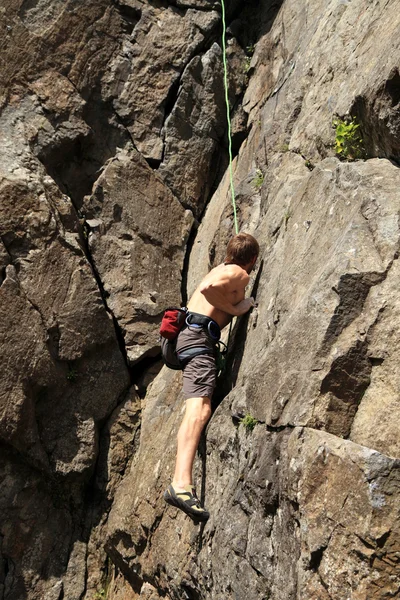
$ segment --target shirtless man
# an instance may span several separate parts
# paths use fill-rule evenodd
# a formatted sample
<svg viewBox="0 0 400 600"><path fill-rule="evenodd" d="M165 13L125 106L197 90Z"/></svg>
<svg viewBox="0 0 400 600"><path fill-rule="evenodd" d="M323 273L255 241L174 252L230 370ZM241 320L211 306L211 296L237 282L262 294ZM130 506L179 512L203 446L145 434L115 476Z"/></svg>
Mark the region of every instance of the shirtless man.
<svg viewBox="0 0 400 600"><path fill-rule="evenodd" d="M245 289L249 282L249 275L258 257L259 246L255 238L248 234L241 233L233 237L229 243L224 263L212 269L199 285L188 304L189 316L187 320L188 325L180 332L177 342L177 351L204 346L210 348L210 353L194 357L183 368L183 388L186 399L186 411L177 436L177 454L175 471L172 483L164 494L164 501L179 508L196 520L207 521L209 513L199 502L192 481L192 468L201 433L211 415L211 399L216 383L216 371L215 358L213 350L221 330L230 322L233 316L240 316L248 312L254 305L254 298L245 298Z"/></svg>

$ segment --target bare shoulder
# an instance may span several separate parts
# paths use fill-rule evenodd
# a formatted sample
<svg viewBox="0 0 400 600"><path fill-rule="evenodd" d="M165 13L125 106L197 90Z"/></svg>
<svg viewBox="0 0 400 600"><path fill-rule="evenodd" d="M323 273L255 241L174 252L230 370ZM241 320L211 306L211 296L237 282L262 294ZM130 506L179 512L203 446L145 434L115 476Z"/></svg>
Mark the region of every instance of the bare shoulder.
<svg viewBox="0 0 400 600"><path fill-rule="evenodd" d="M212 269L207 276L207 279L225 284L227 286L234 288L237 286L244 287L248 284L250 278L247 272L241 267L237 265L233 264L225 265L224 263Z"/></svg>

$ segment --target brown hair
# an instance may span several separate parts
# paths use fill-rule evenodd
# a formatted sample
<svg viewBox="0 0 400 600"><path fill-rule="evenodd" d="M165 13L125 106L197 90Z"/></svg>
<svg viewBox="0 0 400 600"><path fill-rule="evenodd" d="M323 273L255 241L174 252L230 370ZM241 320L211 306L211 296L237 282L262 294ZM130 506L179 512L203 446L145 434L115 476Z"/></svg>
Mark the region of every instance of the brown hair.
<svg viewBox="0 0 400 600"><path fill-rule="evenodd" d="M239 233L232 238L228 244L226 252L226 257L224 262L230 264L236 264L240 266L244 266L250 263L259 253L259 245L256 239L249 234L243 233Z"/></svg>

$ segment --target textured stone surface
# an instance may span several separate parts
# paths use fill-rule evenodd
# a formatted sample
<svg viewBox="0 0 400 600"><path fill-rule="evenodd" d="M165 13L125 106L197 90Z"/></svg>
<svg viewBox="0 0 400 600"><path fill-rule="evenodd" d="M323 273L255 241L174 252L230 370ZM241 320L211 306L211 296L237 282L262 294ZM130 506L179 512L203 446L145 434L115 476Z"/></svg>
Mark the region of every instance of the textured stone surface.
<svg viewBox="0 0 400 600"><path fill-rule="evenodd" d="M209 197L211 188L220 169L227 165L219 163L225 158L221 151L220 141L226 130L226 112L223 85L222 51L215 42L210 50L201 57L195 57L189 64L183 74L178 92L177 100L171 113L165 123L164 130L165 145L163 159L159 169L160 174L182 203L191 208L196 216L200 216ZM233 69L245 59L243 51L232 43L230 50L233 78L231 77L231 95L232 99L241 92L244 85L244 74ZM204 178L204 173L209 173L208 177Z"/></svg>
<svg viewBox="0 0 400 600"><path fill-rule="evenodd" d="M84 502L83 490L96 465L99 428L129 384L128 371L118 345L112 320L106 310L90 266L81 247L78 218L70 202L63 196L41 167L32 159L31 168L7 169L7 160L3 165L0 184L0 231L3 253L2 283L0 289L1 333L0 354L1 358L0 435L2 446L2 506L1 515L2 559L8 567L3 578L5 598L58 599L63 589L62 577L69 564L73 573L76 559L68 550L74 545ZM85 570L75 580L81 580L83 591Z"/></svg>
<svg viewBox="0 0 400 600"><path fill-rule="evenodd" d="M0 71L0 344L1 358L0 435L1 443L0 600L184 599L375 600L398 596L399 419L398 366L399 116L399 15L396 0L304 2L227 2L229 75L234 139L234 175L240 227L258 236L262 254L249 286L259 306L235 325L228 378L219 383L215 410L194 467L199 491L212 515L204 529L162 502L162 494L173 469L176 433L184 410L180 375L160 368L156 358L139 359L157 352L157 327L162 308L190 292L209 268L221 260L234 227L226 162L226 137L222 99L219 3L200 0L89 0L83 4L72 0L6 0L0 11L1 46ZM349 113L359 119L369 160L344 164L334 158L332 119ZM259 421L251 433L240 421L247 413ZM202 223L194 230L187 206Z"/></svg>
<svg viewBox="0 0 400 600"><path fill-rule="evenodd" d="M62 472L82 472L94 465L97 421L104 419L128 384L127 371L116 340L113 324L105 309L90 267L81 249L77 232L77 220L71 207L58 193L51 181L41 181L32 174L30 182L3 178L1 184L1 235L9 261L1 288L2 328L1 344L2 362L2 439L41 462L45 468L49 459L51 470ZM63 220L75 224L75 231L64 227Z"/></svg>
<svg viewBox="0 0 400 600"><path fill-rule="evenodd" d="M332 117L337 114L343 116L349 113L359 117L369 156L399 156L398 141L398 66L396 59L399 49L399 18L396 12L394 0L389 1L383 10L381 2L366 3L331 0L325 3L309 2L304 5L286 0L269 34L262 37L256 47L251 64L251 77L243 106L249 113L249 120L255 124L260 117L266 151L275 152L288 143L290 149L299 151L310 160L323 158L332 151Z"/></svg>
<svg viewBox="0 0 400 600"><path fill-rule="evenodd" d="M97 77L107 62L110 54L118 45L118 36L122 27L122 21L119 11L107 0L91 0L81 7L75 0L59 1L41 0L34 2L23 0L7 0L3 3L0 16L2 28L5 33L2 55L2 98L4 103L7 90L26 79L34 79L35 75L42 74L53 69L58 72L67 69L74 84L80 87L88 84L91 77ZM21 52L14 52L18 48Z"/></svg>
<svg viewBox="0 0 400 600"><path fill-rule="evenodd" d="M222 388L229 392L211 419L196 467L197 484L212 515L204 530L196 529L183 514L163 505L162 494L173 467L175 437L181 417L181 396L175 396L180 378L163 370L147 392L140 448L132 469L119 489L108 523L107 552L138 592L144 579L173 598L201 598L348 599L382 598L399 593L397 548L395 543L398 500L398 463L391 457L399 457L397 420L390 417L398 408L396 379L398 356L396 337L389 327L396 319L397 262L399 233L399 171L387 159L343 164L331 156L334 134L331 125L334 113L344 114L356 107L356 95L362 84L372 104L393 66L391 54L365 45L364 34L353 42L359 61L347 63L331 27L333 17L340 31L349 26L343 16L348 9L348 20L363 18L364 30L370 28L380 7L334 2L302 9L287 1L271 29L257 44L250 66L250 84L244 101L253 126L233 165L240 226L257 236L261 244L260 263L249 286L257 296L258 309L236 325L230 379ZM210 267L220 261L234 225L226 175L205 212L191 251L187 281L189 295ZM371 59L385 68L366 82L351 83L363 71L366 77ZM253 433L246 432L239 419L249 413L259 421ZM383 20L393 32L398 23L392 3ZM325 101L329 85L338 91L333 103ZM325 62L315 56L324 39ZM334 64L329 82L324 64Z"/></svg>
<svg viewBox="0 0 400 600"><path fill-rule="evenodd" d="M92 196L84 201L83 212L91 231L89 235L89 247L97 270L103 283L108 305L117 319L125 338L125 345L129 361L133 363L146 354L153 355L159 353L158 328L161 313L166 306L180 304L181 290L181 272L185 247L193 219L191 212L186 211L139 154L134 150L129 153L120 153L112 160L96 183Z"/></svg>
<svg viewBox="0 0 400 600"><path fill-rule="evenodd" d="M372 289L366 304L366 309L371 308L377 316L376 322L371 329L368 348L368 357L372 365L371 382L363 396L353 422L349 438L360 444L374 448L391 456L399 457L400 453L399 441L400 437L399 423L397 418L393 418L398 412L400 399L399 395L397 361L399 354L394 324L398 318L398 312L397 291L400 277L398 261L395 261L384 283L376 289Z"/></svg>
<svg viewBox="0 0 400 600"><path fill-rule="evenodd" d="M267 431L262 423L251 432L238 422L234 403L227 398L214 415L208 428L206 446L202 447L202 468L198 474L198 486L213 514L204 529L195 526L180 512L164 505L160 493L168 480L171 448L164 446L158 422L163 422L167 435L177 432L171 421L170 394L165 395L169 380L166 375L154 383L143 418L153 427L143 435L137 464L118 492L108 525L111 530L109 554L136 589L140 590L140 577L145 577L173 598L199 596L204 598L239 597L290 599L348 598L352 592L356 598L382 598L386 594L396 595L400 585L398 574L398 509L399 463L384 455L327 433L306 428L279 432ZM156 484L149 488L144 484L141 463L154 474ZM153 501L144 500L151 493ZM140 480L134 477L139 472Z"/></svg>
<svg viewBox="0 0 400 600"><path fill-rule="evenodd" d="M30 598L37 600L44 597L54 600L59 598L62 588L61 578L68 562L68 551L72 533L72 520L62 494L62 490L45 482L39 473L32 470L16 455L2 446L0 472L2 487L0 506L1 516L1 548L2 568L0 590L1 598Z"/></svg>
<svg viewBox="0 0 400 600"><path fill-rule="evenodd" d="M2 112L0 118L1 137L0 198L1 274L0 299L1 325L0 360L1 364L0 435L2 446L2 468L6 474L2 480L1 557L4 598L58 599L63 592L63 575L68 571L65 583L65 597L73 598L85 588L86 554L81 525L84 516L85 488L96 466L99 431L101 426L130 384L128 371L118 343L113 321L105 306L90 264L85 254L85 244L77 214L69 198L61 192L31 151L29 144L42 124L49 123L35 97L15 98ZM49 111L54 109L64 116L82 107L63 78L54 78L50 74L37 82L37 91ZM54 85L55 96L45 99L45 84L48 90Z"/></svg>
<svg viewBox="0 0 400 600"><path fill-rule="evenodd" d="M181 572L188 559L194 555L190 547L190 540L195 538L192 525L178 516L179 529L183 534L180 544L172 544L168 533L169 519L162 518L165 507L161 497L172 468L174 446L171 442L176 435L178 422L177 415L182 415L183 403L180 393L181 381L181 374L164 368L150 387L151 392L147 394L143 413L139 452L132 464L131 470L117 490L113 508L107 524L106 549L112 560L124 574L136 591L140 592L142 571L151 574L150 583L156 572L169 572L164 562L169 555L168 562L176 573ZM157 536L157 542L153 548L145 545L150 529ZM142 567L135 559L136 554L142 554L144 549L146 558ZM153 473L151 485L146 476L149 472Z"/></svg>
<svg viewBox="0 0 400 600"><path fill-rule="evenodd" d="M107 557L104 550L104 537L107 525L107 515L115 493L126 470L129 469L137 448L140 431L141 402L132 389L125 400L115 409L102 432L99 447L99 453L95 479L93 489L93 501L88 516L86 525L90 532L90 536L87 546L87 555L81 566L81 570L85 575L85 597L92 598L103 591L115 587L119 590L125 586L112 583L113 576L112 563ZM128 589L120 598L127 600L132 597L133 593L129 596Z"/></svg>
<svg viewBox="0 0 400 600"><path fill-rule="evenodd" d="M134 29L130 38L123 44L117 57L114 61L105 80L106 84L105 91L109 98L113 98L113 106L126 125L138 150L147 158L162 160L163 145L160 132L164 122L167 104L185 66L193 56L201 50L219 20L217 12L199 11L189 8L185 13L172 6L159 6L146 3L143 8L141 19Z"/></svg>
<svg viewBox="0 0 400 600"><path fill-rule="evenodd" d="M368 386L373 365L373 352L368 350L372 332L386 300L369 307L365 302L370 290L384 283L395 263L398 247L397 213L400 199L397 192L398 170L387 162L377 161L346 166L328 158L296 184L293 180L304 168L299 158L286 156L275 165L293 178L288 190L275 191L273 182L269 185L268 196L260 206L265 213L259 235L267 245L262 277L258 290L258 321L249 328L245 354L258 356L256 367L244 360L239 375L244 387L243 391L249 399L248 409L259 419L275 425L312 423L340 435L348 435L352 419L364 392ZM260 383L258 373L269 373L265 388Z"/></svg>
<svg viewBox="0 0 400 600"><path fill-rule="evenodd" d="M355 598L374 598L395 597L400 590L399 559L398 503L393 503L393 496L397 496L399 483L399 462L369 449L321 432L304 429L293 433L289 439L288 454L291 475L294 472L294 482L290 484L289 499L298 503L301 516L300 541L300 597L312 600L327 597L340 599Z"/></svg>

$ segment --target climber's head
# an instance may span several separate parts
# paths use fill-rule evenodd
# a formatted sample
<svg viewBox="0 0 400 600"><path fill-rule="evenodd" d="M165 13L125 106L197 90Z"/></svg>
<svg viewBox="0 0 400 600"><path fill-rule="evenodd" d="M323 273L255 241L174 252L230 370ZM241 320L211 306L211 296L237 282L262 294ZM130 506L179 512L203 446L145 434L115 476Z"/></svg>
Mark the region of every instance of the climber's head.
<svg viewBox="0 0 400 600"><path fill-rule="evenodd" d="M259 252L259 245L256 239L252 235L244 233L239 233L232 238L228 244L226 252L226 256L224 262L226 264L235 264L240 266L250 272L256 262Z"/></svg>

